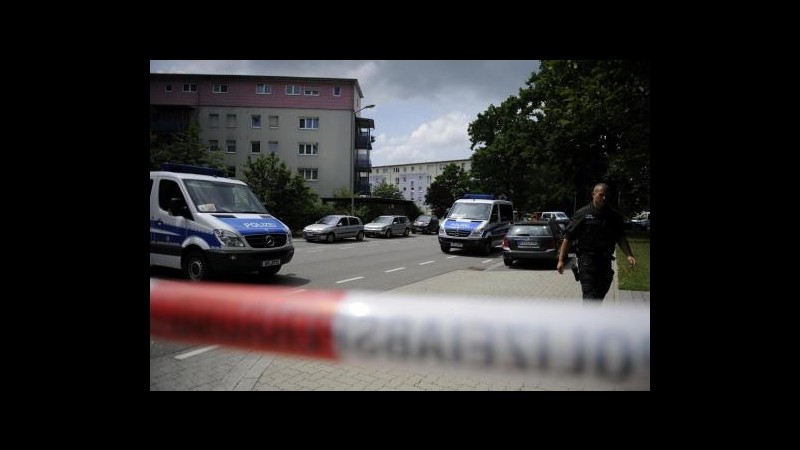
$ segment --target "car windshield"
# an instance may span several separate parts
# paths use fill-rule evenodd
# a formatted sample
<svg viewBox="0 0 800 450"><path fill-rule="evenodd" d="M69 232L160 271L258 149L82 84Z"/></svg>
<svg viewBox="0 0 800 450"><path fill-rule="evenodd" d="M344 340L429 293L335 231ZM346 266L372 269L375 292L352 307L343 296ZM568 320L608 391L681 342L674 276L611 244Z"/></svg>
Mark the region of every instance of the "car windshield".
<svg viewBox="0 0 800 450"><path fill-rule="evenodd" d="M425 215L421 215L416 218L416 221L426 222L430 221L431 217L432 216Z"/></svg>
<svg viewBox="0 0 800 450"><path fill-rule="evenodd" d="M569 219L567 215L565 213L561 212L558 212L554 214L557 219Z"/></svg>
<svg viewBox="0 0 800 450"><path fill-rule="evenodd" d="M484 203L456 203L452 208L449 215L449 218L456 219L487 220L488 220L491 212L491 205Z"/></svg>
<svg viewBox="0 0 800 450"><path fill-rule="evenodd" d="M393 217L391 216L380 216L373 221L373 223L383 224L386 223L392 223Z"/></svg>
<svg viewBox="0 0 800 450"><path fill-rule="evenodd" d="M262 214L269 213L246 185L204 180L194 180L186 179L185 185L193 202L199 212L257 213Z"/></svg>
<svg viewBox="0 0 800 450"><path fill-rule="evenodd" d="M518 225L512 227L507 234L509 236L549 236L550 232L548 227L544 225Z"/></svg>
<svg viewBox="0 0 800 450"><path fill-rule="evenodd" d="M334 225L338 223L340 217L338 216L334 216L328 215L330 216L325 216L317 221L316 223L319 224Z"/></svg>

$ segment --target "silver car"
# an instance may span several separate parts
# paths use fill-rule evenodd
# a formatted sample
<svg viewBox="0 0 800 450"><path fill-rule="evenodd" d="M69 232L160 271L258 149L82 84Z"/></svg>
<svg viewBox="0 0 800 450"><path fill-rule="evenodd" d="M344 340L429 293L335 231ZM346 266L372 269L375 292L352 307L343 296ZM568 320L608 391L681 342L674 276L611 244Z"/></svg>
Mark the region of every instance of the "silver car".
<svg viewBox="0 0 800 450"><path fill-rule="evenodd" d="M364 240L364 225L358 217L341 215L329 215L323 217L313 224L306 226L303 230L303 237L308 241L325 241L332 244L337 239L354 238L358 241Z"/></svg>
<svg viewBox="0 0 800 450"><path fill-rule="evenodd" d="M364 226L364 231L367 236L382 236L389 238L394 235L398 235L409 236L411 229L411 223L407 216L387 215L385 216L380 216Z"/></svg>

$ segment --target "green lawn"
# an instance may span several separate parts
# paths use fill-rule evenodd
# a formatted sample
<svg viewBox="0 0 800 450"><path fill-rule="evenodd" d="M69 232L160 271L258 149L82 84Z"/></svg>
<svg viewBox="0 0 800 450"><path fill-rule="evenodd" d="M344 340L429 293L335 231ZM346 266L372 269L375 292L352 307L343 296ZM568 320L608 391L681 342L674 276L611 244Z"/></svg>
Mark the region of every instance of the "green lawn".
<svg viewBox="0 0 800 450"><path fill-rule="evenodd" d="M650 237L648 232L644 232L628 231L626 234L632 250L637 259L637 266L631 269L622 250L617 249L617 263L619 279L619 289L623 290L650 291Z"/></svg>

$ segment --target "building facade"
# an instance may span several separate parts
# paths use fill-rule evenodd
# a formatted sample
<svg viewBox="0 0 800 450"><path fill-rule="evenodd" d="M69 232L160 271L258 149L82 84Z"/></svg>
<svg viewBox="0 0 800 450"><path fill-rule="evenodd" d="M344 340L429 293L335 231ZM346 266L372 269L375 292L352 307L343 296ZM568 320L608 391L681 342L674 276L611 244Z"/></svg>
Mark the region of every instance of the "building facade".
<svg viewBox="0 0 800 450"><path fill-rule="evenodd" d="M288 168L304 177L308 185L321 197L332 197L335 191L344 188L369 193L370 152L374 141L370 130L375 127L373 120L359 117L363 95L357 79L230 75L169 74L150 73L150 130L155 133L175 133L184 131L193 123L199 124L201 140L208 145L209 151L223 152L230 177L243 178L242 168L249 156L254 159L263 154L275 153Z"/></svg>
<svg viewBox="0 0 800 450"><path fill-rule="evenodd" d="M463 159L459 160L452 160L394 165L374 166L368 178L372 188L383 182L397 186L405 199L413 201L423 211L430 213L430 206L425 203L425 196L430 185L443 171L445 166L454 164L466 171L471 171L471 159Z"/></svg>

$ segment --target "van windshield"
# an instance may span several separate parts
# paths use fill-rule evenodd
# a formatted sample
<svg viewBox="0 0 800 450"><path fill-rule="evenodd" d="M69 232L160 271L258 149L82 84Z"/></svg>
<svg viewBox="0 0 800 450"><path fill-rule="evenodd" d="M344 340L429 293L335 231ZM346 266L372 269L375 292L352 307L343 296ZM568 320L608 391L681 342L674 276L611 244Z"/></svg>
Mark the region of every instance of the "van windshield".
<svg viewBox="0 0 800 450"><path fill-rule="evenodd" d="M491 211L491 204L481 203L455 203L450 212L448 217L454 219L486 220L489 219Z"/></svg>
<svg viewBox="0 0 800 450"><path fill-rule="evenodd" d="M262 214L268 213L262 204L247 186L239 184L202 180L185 180L185 185L194 204L199 212L255 213Z"/></svg>

